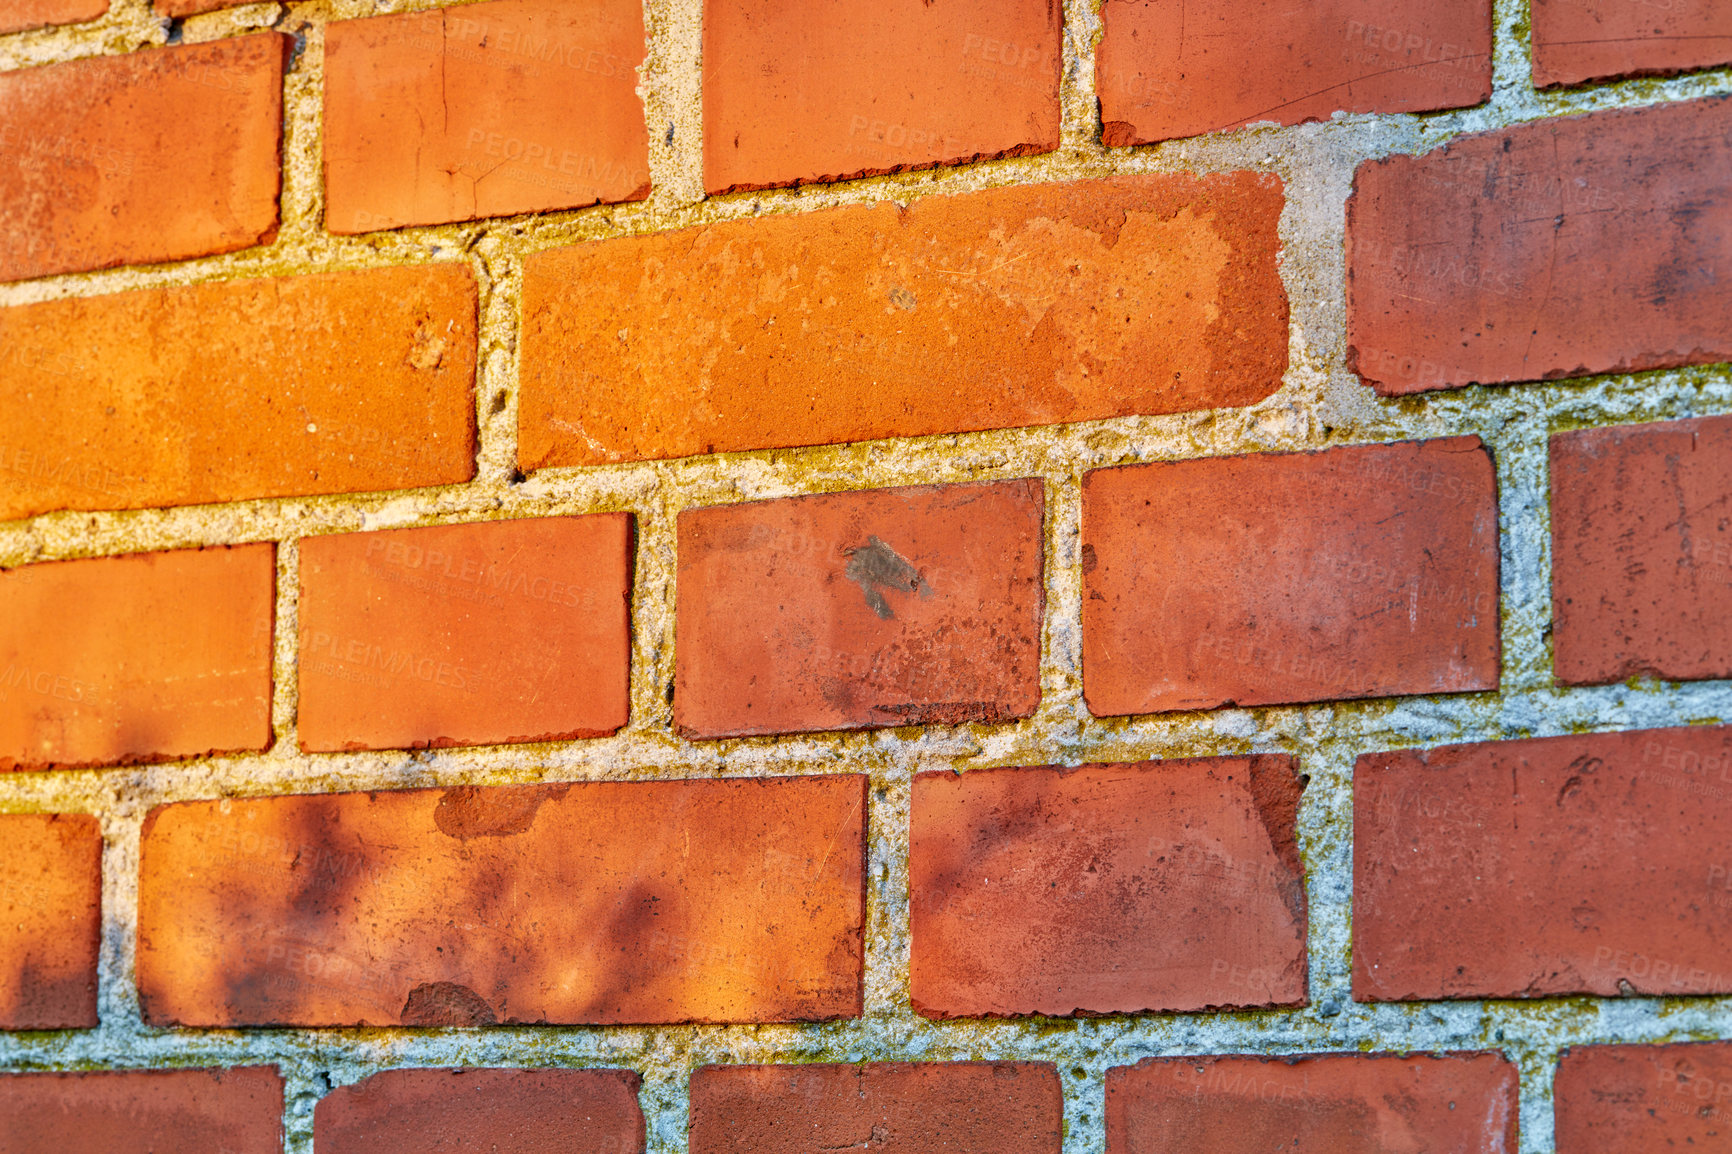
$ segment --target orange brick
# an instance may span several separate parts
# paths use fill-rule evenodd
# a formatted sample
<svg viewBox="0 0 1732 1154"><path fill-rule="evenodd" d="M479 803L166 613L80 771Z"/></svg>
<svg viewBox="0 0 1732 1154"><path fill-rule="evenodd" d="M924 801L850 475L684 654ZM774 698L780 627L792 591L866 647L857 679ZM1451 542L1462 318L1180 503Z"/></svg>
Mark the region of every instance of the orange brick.
<svg viewBox="0 0 1732 1154"><path fill-rule="evenodd" d="M1663 1045L1605 1045L1570 1047L1560 1055L1553 1086L1556 1154L1674 1154L1678 1151L1712 1151L1726 1148L1732 1135L1727 1103L1732 1099L1732 1044L1722 1042Z"/></svg>
<svg viewBox="0 0 1732 1154"><path fill-rule="evenodd" d="M163 1154L167 1152L219 1151L223 1154L279 1154L283 1147L284 1082L277 1070L266 1066L239 1069L0 1074L0 1136L5 1154Z"/></svg>
<svg viewBox="0 0 1732 1154"><path fill-rule="evenodd" d="M557 740L613 733L628 717L632 518L622 513L583 517L533 519L306 538L301 543L299 740L304 750L343 750Z"/></svg>
<svg viewBox="0 0 1732 1154"><path fill-rule="evenodd" d="M1240 173L1215 176L1138 176L919 199L904 210L887 204L761 218L544 252L526 260L519 460L523 470L1077 421L1252 404L1278 388L1288 361L1287 300L1276 269L1282 189L1273 177Z"/></svg>
<svg viewBox="0 0 1732 1154"><path fill-rule="evenodd" d="M98 19L108 11L110 0L0 0L0 34L29 30L44 27L78 23Z"/></svg>
<svg viewBox="0 0 1732 1154"><path fill-rule="evenodd" d="M0 310L0 493L0 520L60 509L117 509L402 488L467 481L473 474L476 289L466 267L434 265L267 280L230 281L63 300Z"/></svg>
<svg viewBox="0 0 1732 1154"><path fill-rule="evenodd" d="M95 58L0 74L0 153L21 160L0 165L0 281L224 253L269 241L277 227L283 66L291 40L283 34L265 34Z"/></svg>
<svg viewBox="0 0 1732 1154"><path fill-rule="evenodd" d="M409 224L434 224L641 199L649 193L648 137L636 71L645 56L641 0L496 0L492 2L332 23L326 31L323 145L327 194L325 226L334 233L357 233Z"/></svg>
<svg viewBox="0 0 1732 1154"><path fill-rule="evenodd" d="M1532 80L1540 88L1639 75L1665 75L1732 62L1732 11L1718 3L1687 3L1679 0L1531 0Z"/></svg>
<svg viewBox="0 0 1732 1154"><path fill-rule="evenodd" d="M548 785L272 798L168 805L152 811L143 830L137 972L144 1019L151 1024L183 1026L585 1024L803 1021L855 1016L861 1009L865 776Z"/></svg>
<svg viewBox="0 0 1732 1154"><path fill-rule="evenodd" d="M262 544L43 564L0 573L0 769L33 769L168 760L217 752L259 750L269 746L274 573L273 546Z"/></svg>
<svg viewBox="0 0 1732 1154"><path fill-rule="evenodd" d="M0 1030L33 1030L95 1027L98 1023L96 978L101 929L101 860L103 840L98 820L86 815L17 814L0 816L0 926L6 931L0 935Z"/></svg>

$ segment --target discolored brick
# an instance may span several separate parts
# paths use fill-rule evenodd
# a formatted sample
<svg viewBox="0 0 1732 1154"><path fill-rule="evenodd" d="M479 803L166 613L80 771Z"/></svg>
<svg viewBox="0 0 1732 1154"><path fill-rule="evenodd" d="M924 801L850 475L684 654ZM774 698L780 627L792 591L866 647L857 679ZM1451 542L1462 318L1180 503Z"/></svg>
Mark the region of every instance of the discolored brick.
<svg viewBox="0 0 1732 1154"><path fill-rule="evenodd" d="M1569 1047L1561 1053L1553 1083L1556 1154L1670 1154L1682 1150L1718 1151L1732 1142L1732 1124L1727 1104L1732 1098L1732 1043Z"/></svg>
<svg viewBox="0 0 1732 1154"><path fill-rule="evenodd" d="M1495 476L1489 454L1476 436L1345 448L1320 452L1193 459L1094 471L1083 480L1083 662L1085 694L1092 713L1102 716L1496 689L1499 675L1498 520Z"/></svg>
<svg viewBox="0 0 1732 1154"><path fill-rule="evenodd" d="M0 814L0 1025L0 1029L17 1030L84 1028L97 1026L97 969L101 927L101 862L103 839L98 820L88 815L46 814Z"/></svg>
<svg viewBox="0 0 1732 1154"><path fill-rule="evenodd" d="M518 462L522 470L1058 423L1253 404L1277 389L1287 364L1288 304L1276 268L1283 189L1274 177L1243 172L1209 176L1137 176L921 198L904 209L888 204L763 217L541 252L525 260Z"/></svg>
<svg viewBox="0 0 1732 1154"><path fill-rule="evenodd" d="M78 23L98 19L108 11L110 0L0 0L0 34Z"/></svg>
<svg viewBox="0 0 1732 1154"><path fill-rule="evenodd" d="M307 538L301 542L299 741L304 750L340 750L561 740L614 733L628 720L632 515L527 519Z"/></svg>
<svg viewBox="0 0 1732 1154"><path fill-rule="evenodd" d="M274 611L274 549L269 543L40 564L0 573L0 770L41 769L169 760L219 752L262 750L270 744L271 646Z"/></svg>
<svg viewBox="0 0 1732 1154"><path fill-rule="evenodd" d="M6 1154L162 1154L166 1151L220 1151L224 1154L279 1154L283 1147L284 1082L271 1066L227 1069L130 1070L110 1072L0 1074L0 1141Z"/></svg>
<svg viewBox="0 0 1732 1154"><path fill-rule="evenodd" d="M829 494L684 511L680 515L674 722L687 738L1011 720L1031 715L1040 702L1039 653L1044 601L1042 543L1044 492L1039 480Z"/></svg>
<svg viewBox="0 0 1732 1154"><path fill-rule="evenodd" d="M857 1016L862 998L864 776L590 783L308 796L174 804L151 811L142 841L137 973L144 1020L151 1025L448 1026L801 1021Z"/></svg>
<svg viewBox="0 0 1732 1154"><path fill-rule="evenodd" d="M1715 3L1688 4L1677 0L1531 0L1532 80L1540 88L1633 76L1667 75L1732 62L1732 10Z"/></svg>
<svg viewBox="0 0 1732 1154"><path fill-rule="evenodd" d="M1353 990L1360 1001L1732 993L1732 876L1724 847L1732 836L1732 727L1695 727L1489 743L1362 755L1354 779Z"/></svg>

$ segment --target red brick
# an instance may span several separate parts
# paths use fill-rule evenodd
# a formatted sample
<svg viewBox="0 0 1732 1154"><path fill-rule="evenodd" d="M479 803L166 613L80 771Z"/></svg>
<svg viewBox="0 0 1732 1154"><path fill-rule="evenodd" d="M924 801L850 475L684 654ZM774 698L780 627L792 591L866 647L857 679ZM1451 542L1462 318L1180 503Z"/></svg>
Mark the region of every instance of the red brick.
<svg viewBox="0 0 1732 1154"><path fill-rule="evenodd" d="M101 927L101 860L103 840L98 820L87 815L15 814L0 816L0 926L6 930L0 937L0 1030L32 1030L94 1027L98 1024L96 986Z"/></svg>
<svg viewBox="0 0 1732 1154"><path fill-rule="evenodd" d="M1232 1056L1156 1059L1110 1069L1106 1079L1107 1154L1154 1154L1158 1151L1206 1151L1210 1154L1260 1154L1277 1149L1302 1154L1366 1154L1399 1151L1415 1154L1505 1154L1518 1148L1518 1071L1503 1055L1491 1053L1404 1057L1376 1054L1340 1054L1268 1058Z"/></svg>
<svg viewBox="0 0 1732 1154"><path fill-rule="evenodd" d="M323 146L327 195L325 225L333 233L358 233L410 224L436 224L641 199L649 193L648 138L636 71L645 56L641 0L497 0L485 3L335 22L326 30Z"/></svg>
<svg viewBox="0 0 1732 1154"><path fill-rule="evenodd" d="M1276 268L1283 192L1274 177L1240 174L1138 176L922 198L905 209L883 204L759 218L544 252L526 259L519 466L579 465L1044 424L1253 404L1278 388L1288 360L1287 301Z"/></svg>
<svg viewBox="0 0 1732 1154"><path fill-rule="evenodd" d="M1043 483L1030 480L843 493L683 511L679 518L675 723L690 738L1010 720L1030 716L1040 702L1039 657L1043 606Z"/></svg>
<svg viewBox="0 0 1732 1154"><path fill-rule="evenodd" d="M423 1154L428 1151L474 1150L500 1154L547 1154L554 1151L596 1151L608 1154L641 1154L645 1147L645 1123L637 1098L640 1076L628 1070L584 1069L397 1069L374 1075L354 1085L337 1089L321 1100L315 1109L314 1144L319 1154Z"/></svg>
<svg viewBox="0 0 1732 1154"><path fill-rule="evenodd" d="M1489 455L1476 437L1348 447L1319 452L1194 459L1094 471L1083 482L1083 663L1087 702L1097 716L1497 689L1499 672L1498 523L1495 476Z"/></svg>
<svg viewBox="0 0 1732 1154"><path fill-rule="evenodd" d="M789 0L704 0L704 183L710 193L827 181L991 158L1052 152L1060 140L1061 5L1046 0L981 0L965 5L934 4L924 0L839 0L817 5Z"/></svg>
<svg viewBox="0 0 1732 1154"><path fill-rule="evenodd" d="M1103 7L1104 31L1096 56L1104 144L1111 146L1139 144L1235 128L1253 122L1292 124L1326 120L1336 113L1408 113L1476 105L1490 97L1492 24L1489 0L1456 0L1395 5L1368 0L1312 0L1307 4L1270 5L1260 0L1229 0L1200 7L1182 0L1107 0Z"/></svg>
<svg viewBox="0 0 1732 1154"><path fill-rule="evenodd" d="M1553 436L1550 445L1553 544L1554 668L1560 682L1573 685L1612 683L1641 673L1677 681L1732 677L1732 428L1732 416L1573 431Z"/></svg>
<svg viewBox="0 0 1732 1154"><path fill-rule="evenodd" d="M6 1154L162 1154L166 1151L221 1151L225 1154L279 1154L283 1147L284 1080L273 1067L251 1067L238 1069L14 1074L0 1075L0 1139Z"/></svg>
<svg viewBox="0 0 1732 1154"><path fill-rule="evenodd" d="M275 32L204 43L93 58L0 74L0 152L18 159L0 166L0 281L225 253L272 240L277 226L283 66L291 38Z"/></svg>
<svg viewBox="0 0 1732 1154"><path fill-rule="evenodd" d="M1724 848L1732 835L1732 729L1718 726L1565 737L1363 755L1354 782L1354 997L1361 1001L1639 994L1668 995L1732 993L1732 877Z"/></svg>
<svg viewBox="0 0 1732 1154"><path fill-rule="evenodd" d="M1532 80L1541 88L1580 83L1584 81L1646 75L1666 75L1732 62L1732 12L1717 3L1686 4L1677 0L1632 3L1628 0L1532 0Z"/></svg>
<svg viewBox="0 0 1732 1154"><path fill-rule="evenodd" d="M1554 1081L1555 1148L1558 1154L1670 1154L1682 1150L1723 1150L1732 1142L1732 1119L1727 1102L1732 1101L1732 1043L1595 1046L1569 1048L1561 1054Z"/></svg>
<svg viewBox="0 0 1732 1154"><path fill-rule="evenodd" d="M1304 1004L1307 992L1306 899L1294 828L1301 785L1287 757L1263 756L1136 764L920 773L914 779L910 847L911 995L915 1010L929 1017L1175 1011Z"/></svg>
<svg viewBox="0 0 1732 1154"><path fill-rule="evenodd" d="M99 18L108 12L109 0L0 0L0 34L29 30L44 27L79 23Z"/></svg>
<svg viewBox="0 0 1732 1154"><path fill-rule="evenodd" d="M270 745L271 647L274 606L274 549L269 543L42 564L0 573L0 771L171 760L218 752L261 750Z"/></svg>
<svg viewBox="0 0 1732 1154"><path fill-rule="evenodd" d="M533 519L306 538L301 543L299 741L304 750L370 749L557 740L612 734L626 723L629 707L630 609L633 527L630 513Z"/></svg>
<svg viewBox="0 0 1732 1154"><path fill-rule="evenodd" d="M1542 121L1465 137L1423 156L1395 156L1361 165L1348 206L1347 234L1349 363L1382 395L1401 395L1468 385L1531 381L1732 360L1732 282L1717 281L1714 270L1732 261L1732 104L1717 98Z"/></svg>
<svg viewBox="0 0 1732 1154"><path fill-rule="evenodd" d="M811 1151L865 1149L886 1154L996 1154L1013 1149L1020 1154L1058 1154L1062 1144L1064 1106L1056 1067L1044 1062L944 1062L701 1067L691 1076L690 1154L807 1154Z"/></svg>
<svg viewBox="0 0 1732 1154"><path fill-rule="evenodd" d="M864 776L571 784L310 796L176 804L155 809L146 821L142 844L137 972L144 1019L154 1025L475 1025L807 1021L858 1015L862 996Z"/></svg>
<svg viewBox="0 0 1732 1154"><path fill-rule="evenodd" d="M0 310L0 492L0 520L62 509L119 509L400 488L463 482L473 476L476 288L466 267L433 265L266 280L230 281L55 301Z"/></svg>

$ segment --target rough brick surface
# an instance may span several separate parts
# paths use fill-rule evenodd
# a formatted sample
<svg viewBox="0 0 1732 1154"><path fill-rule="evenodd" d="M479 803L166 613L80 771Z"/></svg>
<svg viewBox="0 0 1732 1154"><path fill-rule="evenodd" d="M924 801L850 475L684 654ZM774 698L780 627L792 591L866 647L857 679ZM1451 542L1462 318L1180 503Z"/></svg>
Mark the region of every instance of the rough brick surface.
<svg viewBox="0 0 1732 1154"><path fill-rule="evenodd" d="M627 722L633 527L630 513L532 519L305 538L301 543L299 740L304 750L338 750L557 740L613 733Z"/></svg>
<svg viewBox="0 0 1732 1154"><path fill-rule="evenodd" d="M493 2L336 22L326 32L323 145L327 194L325 225L333 233L357 233L409 224L433 224L640 199L649 192L648 141L636 70L645 57L641 0L497 0Z"/></svg>
<svg viewBox="0 0 1732 1154"><path fill-rule="evenodd" d="M1556 1154L1675 1154L1679 1151L1711 1151L1732 1147L1732 1044L1700 1044L1596 1046L1570 1048L1561 1053L1553 1088Z"/></svg>
<svg viewBox="0 0 1732 1154"><path fill-rule="evenodd" d="M1004 721L1029 716L1040 701L1039 658L1043 607L1043 484L1035 480L856 492L690 510L679 515L675 722L685 736L697 738L906 725Z"/></svg>
<svg viewBox="0 0 1732 1154"><path fill-rule="evenodd" d="M168 760L218 751L260 750L270 745L271 647L275 583L273 546L261 544L51 563L0 572L0 771Z"/></svg>
<svg viewBox="0 0 1732 1154"><path fill-rule="evenodd" d="M1260 1154L1276 1150L1302 1154L1507 1154L1517 1148L1518 1070L1498 1053L1406 1057L1372 1054L1333 1054L1294 1058L1214 1057L1147 1059L1137 1065L1111 1068L1106 1079L1107 1154L1166 1154L1179 1151L1206 1151L1210 1154Z"/></svg>
<svg viewBox="0 0 1732 1154"><path fill-rule="evenodd" d="M636 1094L641 1080L633 1071L598 1069L401 1069L388 1071L331 1092L315 1107L314 1144L319 1154L425 1154L430 1151L486 1151L490 1154L551 1154L556 1151L594 1151L600 1154L643 1154L646 1128Z"/></svg>
<svg viewBox="0 0 1732 1154"><path fill-rule="evenodd" d="M137 972L145 1020L156 1025L451 1025L785 1021L845 1017L860 1011L863 909L864 776L518 786L188 803L154 809L143 834Z"/></svg>
<svg viewBox="0 0 1732 1154"><path fill-rule="evenodd" d="M1383 395L1732 360L1732 283L1714 272L1732 261L1732 103L1715 98L1650 108L1553 119L1467 136L1423 156L1395 156L1362 164L1347 208L1349 363Z"/></svg>
<svg viewBox="0 0 1732 1154"><path fill-rule="evenodd" d="M1102 716L1497 688L1499 671L1498 520L1493 462L1477 437L1350 447L1315 453L1206 458L1102 470L1086 474L1083 485L1083 659L1086 696L1092 713Z"/></svg>
<svg viewBox="0 0 1732 1154"><path fill-rule="evenodd" d="M222 1070L125 1071L69 1074L41 1073L0 1075L0 1148L7 1154L157 1154L204 1151L226 1154L279 1154L283 1147L283 1079L273 1067L254 1067Z"/></svg>
<svg viewBox="0 0 1732 1154"><path fill-rule="evenodd" d="M1476 105L1490 96L1492 23L1489 0L1453 0L1395 5L1367 0L1311 0L1307 3L1271 5L1260 0L1236 0L1199 6L1180 0L1107 0L1103 7L1104 32L1096 57L1104 142L1110 146L1138 144L1233 128L1252 122L1291 124L1328 119L1336 112L1415 112Z"/></svg>
<svg viewBox="0 0 1732 1154"><path fill-rule="evenodd" d="M268 240L277 228L283 63L291 38L268 33L206 43L92 58L0 74L0 155L17 159L0 165L0 281L230 252Z"/></svg>
<svg viewBox="0 0 1732 1154"><path fill-rule="evenodd" d="M1062 1146L1063 1102L1056 1068L1045 1062L951 1062L832 1065L701 1067L691 1077L690 1154L796 1154L857 1149L894 1154L995 1154L1012 1149L1021 1154L1058 1154Z"/></svg>
<svg viewBox="0 0 1732 1154"><path fill-rule="evenodd" d="M1732 727L1696 727L1458 746L1360 756L1354 779L1353 996L1366 1001L1591 994L1683 995L1732 992L1732 892L1724 848L1732 835Z"/></svg>
<svg viewBox="0 0 1732 1154"><path fill-rule="evenodd" d="M101 860L103 840L98 820L88 815L15 814L0 816L0 980L0 1029L23 1030L94 1027L98 1024L96 986L101 926Z"/></svg>
<svg viewBox="0 0 1732 1154"><path fill-rule="evenodd" d="M1548 87L1593 80L1642 75L1665 75L1732 62L1732 11L1719 3L1673 0L1531 0L1532 79L1537 86Z"/></svg>
<svg viewBox="0 0 1732 1154"><path fill-rule="evenodd" d="M911 993L916 1010L931 1017L1201 1010L1219 1006L1302 1005L1307 989L1306 902L1294 827L1301 785L1288 757L1261 757L1117 765L920 773L914 780L910 845Z"/></svg>
<svg viewBox="0 0 1732 1154"><path fill-rule="evenodd" d="M49 26L72 24L96 19L108 12L109 0L0 0L0 34L29 30Z"/></svg>
<svg viewBox="0 0 1732 1154"><path fill-rule="evenodd" d="M450 264L266 280L230 281L71 299L0 310L0 520L60 509L115 509L413 487L466 481L474 472L475 285L467 269Z"/></svg>
<svg viewBox="0 0 1732 1154"><path fill-rule="evenodd" d="M1060 140L1061 5L1045 0L978 0L968 5L934 4L926 0L835 0L817 5L801 0L704 0L704 181L709 193L841 179L990 157L1050 153Z"/></svg>
<svg viewBox="0 0 1732 1154"><path fill-rule="evenodd" d="M1282 188L1273 177L1240 173L1214 176L1140 176L922 198L902 210L890 204L760 218L545 252L526 260L519 461L524 469L1010 427L1251 404L1277 389L1288 362L1287 302L1276 268Z"/></svg>
<svg viewBox="0 0 1732 1154"><path fill-rule="evenodd" d="M1640 674L1679 680L1732 677L1732 416L1573 431L1554 436L1550 444L1554 667L1558 680L1571 685L1610 683Z"/></svg>

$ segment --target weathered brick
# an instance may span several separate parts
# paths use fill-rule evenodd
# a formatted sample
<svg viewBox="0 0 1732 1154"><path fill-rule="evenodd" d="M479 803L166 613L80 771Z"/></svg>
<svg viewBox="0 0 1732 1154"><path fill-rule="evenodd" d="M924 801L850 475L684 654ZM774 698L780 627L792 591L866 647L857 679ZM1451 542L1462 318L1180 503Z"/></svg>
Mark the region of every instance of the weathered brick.
<svg viewBox="0 0 1732 1154"><path fill-rule="evenodd" d="M1110 1154L1153 1154L1158 1151L1206 1151L1210 1154L1256 1154L1276 1150L1307 1154L1351 1154L1402 1151L1414 1154L1506 1154L1517 1149L1518 1071L1501 1053L1467 1053L1410 1057L1354 1053L1270 1058L1230 1056L1154 1058L1108 1070L1106 1094L1107 1150Z"/></svg>
<svg viewBox="0 0 1732 1154"><path fill-rule="evenodd" d="M271 661L275 551L269 543L41 564L0 572L0 771L171 760L209 753L265 749L270 743Z"/></svg>
<svg viewBox="0 0 1732 1154"><path fill-rule="evenodd" d="M1732 728L1713 727L1563 737L1362 755L1354 780L1353 995L1363 1001L1636 993L1658 995L1732 993L1732 879L1723 847L1732 839Z"/></svg>
<svg viewBox="0 0 1732 1154"><path fill-rule="evenodd" d="M1475 436L1428 441L1346 447L1321 452L1194 459L1098 470L1083 481L1083 665L1088 708L1101 716L1498 688L1498 520L1495 477L1489 454Z"/></svg>
<svg viewBox="0 0 1732 1154"><path fill-rule="evenodd" d="M642 1079L633 1071L600 1069L398 1069L380 1073L329 1093L315 1108L314 1145L319 1154L424 1154L429 1151L485 1150L491 1154L549 1154L554 1151L595 1151L601 1154L643 1154L646 1128L636 1093Z"/></svg>
<svg viewBox="0 0 1732 1154"><path fill-rule="evenodd" d="M1066 422L1253 404L1278 388L1288 360L1287 300L1276 270L1283 191L1274 177L1239 173L1211 176L1137 176L921 198L904 209L888 204L778 215L544 252L526 259L519 462L523 470Z"/></svg>
<svg viewBox="0 0 1732 1154"><path fill-rule="evenodd" d="M1732 281L1718 280L1714 270L1732 264L1732 105L1720 98L1546 120L1464 137L1432 153L1367 161L1357 172L1347 223L1349 363L1383 395L1732 360Z"/></svg>
<svg viewBox="0 0 1732 1154"><path fill-rule="evenodd" d="M1375 0L1311 0L1306 4L1271 5L1260 0L1229 0L1200 7L1182 0L1106 0L1102 11L1104 31L1096 56L1104 144L1111 146L1139 144L1234 128L1253 122L1295 124L1328 119L1335 113L1404 113L1470 106L1483 102L1491 93L1492 22L1489 0L1447 0L1393 5Z"/></svg>
<svg viewBox="0 0 1732 1154"><path fill-rule="evenodd" d="M630 513L543 518L305 538L301 543L299 740L304 750L342 750L560 740L609 734L624 726L629 711L630 609L633 527Z"/></svg>
<svg viewBox="0 0 1732 1154"><path fill-rule="evenodd" d="M482 1025L498 1023L596 1024L823 1020L859 1014L862 994L864 776L570 784L289 797L175 804L152 810L143 834L137 970L144 1019L153 1025Z"/></svg>
<svg viewBox="0 0 1732 1154"><path fill-rule="evenodd" d="M358 233L410 224L434 224L642 199L649 192L648 139L636 70L645 58L642 0L496 0L485 3L335 22L326 30L323 145L327 198L325 225L333 233Z"/></svg>
<svg viewBox="0 0 1732 1154"><path fill-rule="evenodd" d="M0 34L29 30L44 27L78 23L97 19L108 11L110 0L0 0Z"/></svg>
<svg viewBox="0 0 1732 1154"><path fill-rule="evenodd" d="M1678 680L1732 677L1732 416L1572 431L1553 436L1550 443L1555 673L1560 682L1573 685L1613 683L1640 674Z"/></svg>
<svg viewBox="0 0 1732 1154"><path fill-rule="evenodd" d="M266 280L218 282L0 308L0 437L0 520L59 509L121 509L424 486L467 481L474 473L476 289L468 269L457 265L433 265Z"/></svg>
<svg viewBox="0 0 1732 1154"><path fill-rule="evenodd" d="M1264 756L1116 765L927 772L915 776L910 837L911 997L917 1011L930 1017L1166 1011L1304 1004L1307 990L1306 899L1294 828L1301 784L1288 757Z"/></svg>
<svg viewBox="0 0 1732 1154"><path fill-rule="evenodd" d="M1039 480L840 493L683 511L679 516L675 721L682 734L694 738L911 725L1003 721L1030 716L1040 701L1039 654L1044 601L1042 539L1044 492Z"/></svg>
<svg viewBox="0 0 1732 1154"><path fill-rule="evenodd" d="M96 818L86 815L12 814L0 816L0 926L5 932L0 935L0 1030L33 1030L94 1027L98 1024L96 986L100 932L102 832Z"/></svg>
<svg viewBox="0 0 1732 1154"><path fill-rule="evenodd" d="M1679 0L1531 0L1532 80L1537 87L1549 87L1639 75L1665 75L1732 62L1732 11L1717 3L1685 3Z"/></svg>
<svg viewBox="0 0 1732 1154"><path fill-rule="evenodd" d="M704 0L704 181L710 193L835 180L997 157L1038 154L1056 150L1060 137L1061 6L1048 0L981 0L965 5L936 5L925 0L839 0L817 5L789 0Z"/></svg>
<svg viewBox="0 0 1732 1154"><path fill-rule="evenodd" d="M291 38L275 32L204 43L97 57L0 74L0 280L168 261L238 250L271 240L277 227L283 66Z"/></svg>
<svg viewBox="0 0 1732 1154"><path fill-rule="evenodd" d="M1732 1100L1732 1043L1593 1046L1568 1048L1561 1054L1553 1084L1556 1154L1674 1154L1678 1151L1725 1150L1732 1141L1732 1119L1727 1111Z"/></svg>
<svg viewBox="0 0 1732 1154"><path fill-rule="evenodd" d="M0 1148L7 1154L162 1154L166 1152L220 1151L224 1154L279 1154L283 1148L283 1079L273 1067L249 1067L236 1069L0 1074Z"/></svg>
<svg viewBox="0 0 1732 1154"><path fill-rule="evenodd" d="M1012 1149L1021 1154L1058 1154L1063 1143L1063 1101L1056 1067L1044 1062L943 1062L700 1067L691 1077L690 1154L807 1154L812 1151L862 1149L889 1154L995 1154Z"/></svg>

